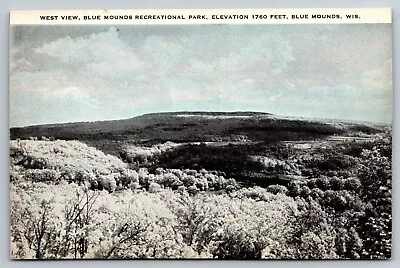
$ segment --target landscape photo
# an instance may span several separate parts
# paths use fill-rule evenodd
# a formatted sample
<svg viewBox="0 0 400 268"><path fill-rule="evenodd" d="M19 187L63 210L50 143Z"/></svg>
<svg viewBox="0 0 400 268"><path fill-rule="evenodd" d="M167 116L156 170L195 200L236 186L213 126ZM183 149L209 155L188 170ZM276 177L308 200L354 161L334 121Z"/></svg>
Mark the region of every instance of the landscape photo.
<svg viewBox="0 0 400 268"><path fill-rule="evenodd" d="M392 24L365 24L161 25L10 25L10 121L10 259L353 259L390 259L392 249Z"/></svg>

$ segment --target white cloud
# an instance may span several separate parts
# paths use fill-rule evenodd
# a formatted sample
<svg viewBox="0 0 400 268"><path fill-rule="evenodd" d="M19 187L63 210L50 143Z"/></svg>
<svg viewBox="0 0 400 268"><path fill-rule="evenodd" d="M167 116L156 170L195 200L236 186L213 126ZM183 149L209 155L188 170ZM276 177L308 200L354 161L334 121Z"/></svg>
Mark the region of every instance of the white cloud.
<svg viewBox="0 0 400 268"><path fill-rule="evenodd" d="M361 83L363 90L375 90L379 92L392 92L392 72L391 74L392 66L392 60L387 60L383 65L364 72L361 75Z"/></svg>
<svg viewBox="0 0 400 268"><path fill-rule="evenodd" d="M99 104L100 102L96 99L92 97L86 92L85 91L77 87L67 87L54 91L52 91L50 95L52 99L53 98L58 99L64 101L72 101L82 105L92 106L90 107L94 108L99 108Z"/></svg>
<svg viewBox="0 0 400 268"><path fill-rule="evenodd" d="M173 109L186 109L192 105L198 109L230 109L263 110L271 112L328 114L326 105L345 110L351 118L351 112L340 103L345 103L357 108L357 112L367 109L363 103L373 104L387 103L390 98L391 78L389 39L389 31L381 26L345 26L309 26L300 28L293 26L198 26L188 27L173 26L162 29L158 27L118 27L90 33L90 28L80 29L60 28L66 35L59 34L56 38L42 35L34 36L36 47L15 43L12 52L10 84L11 88L11 98L26 95L51 103L49 111L64 99L86 108L87 119L96 118L129 117L141 112ZM33 105L26 101L23 105ZM79 116L86 114L81 110ZM364 93L365 99L359 99ZM377 102L371 103L371 97Z"/></svg>
<svg viewBox="0 0 400 268"><path fill-rule="evenodd" d="M146 64L140 59L134 49L119 38L117 28L111 27L108 31L90 35L90 36L74 38L68 37L58 39L49 43L44 44L40 47L34 49L34 52L46 55L51 57L53 61L59 60L61 64L73 64L78 70L90 77L97 76L111 76L116 74L120 75L132 75L138 70L145 68Z"/></svg>

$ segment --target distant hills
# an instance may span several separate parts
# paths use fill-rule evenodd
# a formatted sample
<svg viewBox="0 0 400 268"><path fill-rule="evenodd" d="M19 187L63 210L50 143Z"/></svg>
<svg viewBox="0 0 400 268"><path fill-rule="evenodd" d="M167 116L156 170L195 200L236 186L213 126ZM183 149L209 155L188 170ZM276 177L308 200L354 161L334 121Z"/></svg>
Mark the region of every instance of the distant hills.
<svg viewBox="0 0 400 268"><path fill-rule="evenodd" d="M56 139L94 141L104 140L127 141L140 144L145 143L153 144L168 141L178 142L227 141L248 141L275 142L281 140L306 140L335 134L339 135L355 132L360 132L369 134L381 131L380 127L364 124L344 122L332 122L317 120L310 120L282 117L267 113L246 111L232 112L223 112L184 111L180 112L150 113L128 119L119 120L42 125L23 127L10 128L10 139L27 139L31 137L52 137Z"/></svg>

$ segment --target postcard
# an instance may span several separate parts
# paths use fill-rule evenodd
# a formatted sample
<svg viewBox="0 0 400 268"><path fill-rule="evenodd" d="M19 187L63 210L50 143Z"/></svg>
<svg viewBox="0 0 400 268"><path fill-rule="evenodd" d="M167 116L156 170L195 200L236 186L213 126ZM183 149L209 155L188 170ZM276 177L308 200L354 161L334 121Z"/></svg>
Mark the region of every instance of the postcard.
<svg viewBox="0 0 400 268"><path fill-rule="evenodd" d="M310 9L92 10L20 10L10 12L9 113L10 143L10 259L229 259L390 259L392 250L392 21L390 8L317 8Z"/></svg>

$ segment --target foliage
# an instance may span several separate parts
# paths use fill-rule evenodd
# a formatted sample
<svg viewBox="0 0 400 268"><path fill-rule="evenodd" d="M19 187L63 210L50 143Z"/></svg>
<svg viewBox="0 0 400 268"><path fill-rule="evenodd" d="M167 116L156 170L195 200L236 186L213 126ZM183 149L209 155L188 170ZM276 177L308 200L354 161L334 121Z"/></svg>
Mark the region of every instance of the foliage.
<svg viewBox="0 0 400 268"><path fill-rule="evenodd" d="M167 143L149 146L124 145L121 158L106 154L81 142L49 139L13 140L10 144L10 252L12 258L34 259L86 258L159 258L286 259L385 259L391 257L392 234L392 164L390 132L376 134L373 129L373 141L348 141L332 143L320 140L303 147L285 143L217 146ZM251 184L247 174L261 175ZM367 133L357 135L365 138Z"/></svg>

